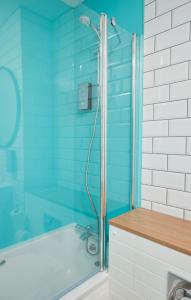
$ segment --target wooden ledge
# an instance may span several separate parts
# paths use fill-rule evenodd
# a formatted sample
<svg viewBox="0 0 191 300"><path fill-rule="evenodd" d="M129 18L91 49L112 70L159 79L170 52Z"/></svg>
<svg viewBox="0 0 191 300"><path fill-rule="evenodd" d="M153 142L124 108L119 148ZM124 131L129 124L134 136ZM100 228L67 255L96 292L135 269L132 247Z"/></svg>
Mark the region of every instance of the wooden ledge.
<svg viewBox="0 0 191 300"><path fill-rule="evenodd" d="M162 245L191 256L191 222L180 219L156 212L145 209L140 208L110 220L110 225L115 226L122 229L139 236L155 242Z"/></svg>

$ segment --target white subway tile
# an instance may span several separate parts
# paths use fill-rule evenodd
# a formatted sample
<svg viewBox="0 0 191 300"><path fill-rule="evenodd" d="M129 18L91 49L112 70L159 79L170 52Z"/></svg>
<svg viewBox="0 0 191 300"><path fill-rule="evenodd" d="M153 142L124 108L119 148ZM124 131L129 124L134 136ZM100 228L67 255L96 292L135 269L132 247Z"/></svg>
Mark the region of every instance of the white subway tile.
<svg viewBox="0 0 191 300"><path fill-rule="evenodd" d="M149 38L144 40L144 55L147 55L154 52L155 38L156 37L151 37Z"/></svg>
<svg viewBox="0 0 191 300"><path fill-rule="evenodd" d="M189 40L189 34L190 30L189 23L182 25L175 28L162 33L156 36L156 49L157 51L174 46L187 41Z"/></svg>
<svg viewBox="0 0 191 300"><path fill-rule="evenodd" d="M187 192L191 192L191 175L189 174L187 174L186 177L186 190Z"/></svg>
<svg viewBox="0 0 191 300"><path fill-rule="evenodd" d="M186 152L186 138L184 137L167 137L157 138L157 137L153 139L153 151L154 153L167 154L185 154Z"/></svg>
<svg viewBox="0 0 191 300"><path fill-rule="evenodd" d="M143 138L142 141L142 152L145 153L152 153L152 138Z"/></svg>
<svg viewBox="0 0 191 300"><path fill-rule="evenodd" d="M168 160L168 170L173 172L190 173L191 173L191 156L181 155L169 155Z"/></svg>
<svg viewBox="0 0 191 300"><path fill-rule="evenodd" d="M191 60L191 41L189 41L189 42L181 44L172 48L171 51L171 60L173 64L178 63L185 61Z"/></svg>
<svg viewBox="0 0 191 300"><path fill-rule="evenodd" d="M171 206L159 204L157 203L153 203L152 208L152 210L162 213L176 217L180 218L184 218L183 217L184 214L183 209L176 208Z"/></svg>
<svg viewBox="0 0 191 300"><path fill-rule="evenodd" d="M166 84L180 81L187 80L188 78L188 66L189 68L188 62L186 62L184 63L178 64L163 68L155 71L155 84L158 85Z"/></svg>
<svg viewBox="0 0 191 300"><path fill-rule="evenodd" d="M172 190L168 190L168 196L167 203L175 207L191 210L191 193L184 192L180 191Z"/></svg>
<svg viewBox="0 0 191 300"><path fill-rule="evenodd" d="M153 120L153 105L145 105L143 108L143 120L145 121L149 120Z"/></svg>
<svg viewBox="0 0 191 300"><path fill-rule="evenodd" d="M187 138L187 152L185 152L189 155L191 155L191 138Z"/></svg>
<svg viewBox="0 0 191 300"><path fill-rule="evenodd" d="M141 207L147 209L151 209L151 202L146 200L142 200Z"/></svg>
<svg viewBox="0 0 191 300"><path fill-rule="evenodd" d="M169 100L169 85L166 85L157 87L151 88L149 88L144 90L144 104L148 104L164 102Z"/></svg>
<svg viewBox="0 0 191 300"><path fill-rule="evenodd" d="M171 172L155 171L153 173L153 185L163 187L180 190L184 190L185 182L185 178L184 174L175 173Z"/></svg>
<svg viewBox="0 0 191 300"><path fill-rule="evenodd" d="M151 185L152 179L152 171L151 170L143 169L142 170L142 184L144 184Z"/></svg>
<svg viewBox="0 0 191 300"><path fill-rule="evenodd" d="M191 99L189 99L188 102L188 116L191 117Z"/></svg>
<svg viewBox="0 0 191 300"><path fill-rule="evenodd" d="M170 94L171 100L175 100L182 99L191 98L191 80L186 80L188 81L179 82L171 84L170 89Z"/></svg>
<svg viewBox="0 0 191 300"><path fill-rule="evenodd" d="M177 217L183 218L185 209L185 218L191 219L191 191L191 79L191 47L190 37L191 19L191 0L146 0L145 3L149 4L145 9L145 63L144 68L145 72L144 81L144 102L143 143L143 161L142 182L146 187L144 191L143 201L142 205L146 208L151 209ZM156 193L156 185L165 191L165 200L159 204L153 201L160 202L160 200L154 200ZM169 203L166 205L166 189L169 189ZM172 195L174 191L178 193L173 202ZM187 202L190 195L190 203ZM154 110L154 121L153 118L153 108ZM147 199L145 195L147 192Z"/></svg>
<svg viewBox="0 0 191 300"><path fill-rule="evenodd" d="M190 0L157 0L157 10L156 8L157 15L159 15L169 11L176 8L177 7L184 4Z"/></svg>
<svg viewBox="0 0 191 300"><path fill-rule="evenodd" d="M165 103L157 104L154 105L154 118L155 120L170 119L181 118L185 118L187 115L187 102L186 100L182 100L182 101L169 102Z"/></svg>
<svg viewBox="0 0 191 300"><path fill-rule="evenodd" d="M163 299L164 300L163 296L160 294L161 290L164 290L165 282L164 277L161 281L161 278L154 274L155 273L151 272L147 269L140 267L140 265L136 264L135 263L134 274L135 278L134 285L135 289L138 293L139 294L143 296L143 299L152 299L159 300ZM160 278L160 285L158 284L159 280L159 278ZM152 292L151 289L151 285L152 287ZM128 299L130 298L125 298Z"/></svg>
<svg viewBox="0 0 191 300"><path fill-rule="evenodd" d="M144 70L145 72L156 69L164 67L169 65L170 63L170 49L165 49L167 50L160 51L153 54L152 54L145 56L144 63Z"/></svg>
<svg viewBox="0 0 191 300"><path fill-rule="evenodd" d="M191 21L191 2L188 2L188 3L175 9L173 12L173 16L172 21L173 26L177 26L177 25L185 23Z"/></svg>
<svg viewBox="0 0 191 300"><path fill-rule="evenodd" d="M134 259L135 263L144 269L145 269L162 278L164 278L166 275L166 264L164 264L161 260L160 264L159 262L156 258L143 252L141 247L138 247L139 250L135 252ZM154 300L156 298L154 297L148 298ZM149 290L150 290L150 285L148 286ZM159 298L159 300L160 300L164 298ZM146 299L148 299L147 297Z"/></svg>
<svg viewBox="0 0 191 300"><path fill-rule="evenodd" d="M164 136L168 136L168 121L164 120L166 121L148 121L143 123L143 137L149 137Z"/></svg>
<svg viewBox="0 0 191 300"><path fill-rule="evenodd" d="M146 88L153 87L154 85L154 72L152 71L150 72L148 72L144 73L144 88Z"/></svg>
<svg viewBox="0 0 191 300"><path fill-rule="evenodd" d="M151 186L147 185L142 185L142 196L144 200L148 200L150 201L162 203L166 203L166 189L158 187Z"/></svg>
<svg viewBox="0 0 191 300"><path fill-rule="evenodd" d="M155 18L155 5L156 5L155 1L145 6L145 10L144 17L145 22L150 20L154 18Z"/></svg>
<svg viewBox="0 0 191 300"><path fill-rule="evenodd" d="M142 165L144 169L161 170L167 170L167 157L166 155L156 154L143 154L143 158Z"/></svg>
<svg viewBox="0 0 191 300"><path fill-rule="evenodd" d="M170 120L169 123L169 135L172 136L180 136L178 137L185 136L191 136L191 118L186 118L188 119L182 119Z"/></svg>
<svg viewBox="0 0 191 300"><path fill-rule="evenodd" d="M171 12L168 13L163 15L145 23L145 38L147 38L155 35L166 30L170 29L171 27Z"/></svg>
<svg viewBox="0 0 191 300"><path fill-rule="evenodd" d="M185 220L191 221L191 211L187 210L185 210Z"/></svg>

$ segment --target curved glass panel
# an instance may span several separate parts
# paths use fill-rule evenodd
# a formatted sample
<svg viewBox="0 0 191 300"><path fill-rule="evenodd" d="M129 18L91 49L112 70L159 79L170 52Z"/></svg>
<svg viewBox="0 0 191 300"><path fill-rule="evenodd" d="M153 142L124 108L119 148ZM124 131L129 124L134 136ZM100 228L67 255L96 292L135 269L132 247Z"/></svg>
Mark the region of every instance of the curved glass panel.
<svg viewBox="0 0 191 300"><path fill-rule="evenodd" d="M109 236L109 220L130 210L131 208L131 194L132 172L132 34L116 24L116 28L109 23L108 26L108 104L108 120L107 124L108 128L108 144L107 153L108 159L107 166L108 170L107 183L107 201L106 232L106 242L108 242Z"/></svg>
<svg viewBox="0 0 191 300"><path fill-rule="evenodd" d="M100 192L100 125L98 89L98 56L99 42L97 34L79 18L86 15L95 26L99 25L99 15L85 6L70 7L61 1L19 1L8 0L0 6L0 94L0 143L4 148L0 147L0 299L39 300L55 299L99 271L99 236L98 227ZM18 92L20 96L20 120L18 123Z"/></svg>

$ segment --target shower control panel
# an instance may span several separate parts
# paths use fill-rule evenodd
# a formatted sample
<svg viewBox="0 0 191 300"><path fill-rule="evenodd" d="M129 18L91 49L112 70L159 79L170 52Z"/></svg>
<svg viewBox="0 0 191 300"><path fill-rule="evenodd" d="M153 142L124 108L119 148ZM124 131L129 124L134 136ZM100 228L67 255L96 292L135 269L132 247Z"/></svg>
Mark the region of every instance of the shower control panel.
<svg viewBox="0 0 191 300"><path fill-rule="evenodd" d="M92 84L90 83L81 83L79 84L78 93L78 104L79 110L91 110L92 106Z"/></svg>

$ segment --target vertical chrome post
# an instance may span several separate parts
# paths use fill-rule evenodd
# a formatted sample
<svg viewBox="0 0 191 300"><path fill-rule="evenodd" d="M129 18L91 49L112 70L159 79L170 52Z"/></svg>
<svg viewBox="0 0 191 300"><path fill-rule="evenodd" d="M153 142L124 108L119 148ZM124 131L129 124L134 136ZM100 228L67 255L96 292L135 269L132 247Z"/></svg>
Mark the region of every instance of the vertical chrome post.
<svg viewBox="0 0 191 300"><path fill-rule="evenodd" d="M108 80L107 76L108 68L108 50L107 27L107 15L101 13L100 20L100 84L99 82L100 88L101 114L101 201L100 205L101 209L100 230L100 269L102 272L105 268L106 246L105 226L106 224L106 204L107 182L106 184L107 178L107 108Z"/></svg>
<svg viewBox="0 0 191 300"><path fill-rule="evenodd" d="M134 191L135 187L135 151L136 131L136 70L137 50L137 38L136 33L133 33L132 36L132 179L131 198L131 209L134 209L135 207Z"/></svg>

